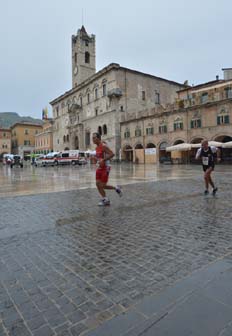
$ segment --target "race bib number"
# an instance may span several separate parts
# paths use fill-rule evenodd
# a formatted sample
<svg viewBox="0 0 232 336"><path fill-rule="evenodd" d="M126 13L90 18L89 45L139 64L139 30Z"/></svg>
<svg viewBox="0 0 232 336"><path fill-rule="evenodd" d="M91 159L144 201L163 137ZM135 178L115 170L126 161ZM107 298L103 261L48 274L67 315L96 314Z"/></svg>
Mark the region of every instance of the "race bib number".
<svg viewBox="0 0 232 336"><path fill-rule="evenodd" d="M208 166L209 162L209 158L207 157L202 157L202 164L206 166Z"/></svg>

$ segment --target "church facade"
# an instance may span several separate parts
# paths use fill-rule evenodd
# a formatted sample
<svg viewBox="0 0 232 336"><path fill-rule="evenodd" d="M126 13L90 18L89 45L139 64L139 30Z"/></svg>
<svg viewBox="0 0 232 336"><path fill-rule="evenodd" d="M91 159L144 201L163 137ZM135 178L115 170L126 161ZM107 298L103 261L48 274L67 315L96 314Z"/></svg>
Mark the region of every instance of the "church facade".
<svg viewBox="0 0 232 336"><path fill-rule="evenodd" d="M55 151L60 151L66 149L79 149L84 150L93 149L92 136L93 132L99 132L104 140L115 153L116 159L120 158L121 148L121 122L132 118L136 119L142 112L167 105L175 102L177 97L177 91L187 87L179 83L123 67L115 63L110 64L96 73L96 54L95 35L89 35L83 26L78 30L77 34L72 36L72 89L51 101L54 122L53 129L53 146Z"/></svg>

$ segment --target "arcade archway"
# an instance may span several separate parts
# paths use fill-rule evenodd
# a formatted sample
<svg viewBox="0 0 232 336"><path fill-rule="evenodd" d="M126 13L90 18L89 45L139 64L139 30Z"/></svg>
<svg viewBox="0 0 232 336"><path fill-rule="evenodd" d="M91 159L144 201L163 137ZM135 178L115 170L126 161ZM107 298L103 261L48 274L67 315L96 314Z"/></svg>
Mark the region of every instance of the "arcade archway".
<svg viewBox="0 0 232 336"><path fill-rule="evenodd" d="M221 162L224 163L232 163L232 148L221 148ZM215 141L218 141L223 143L230 142L232 141L232 137L227 135L220 135L214 138Z"/></svg>
<svg viewBox="0 0 232 336"><path fill-rule="evenodd" d="M155 144L151 143L149 143L146 145L145 152L145 163L156 163L156 148Z"/></svg>
<svg viewBox="0 0 232 336"><path fill-rule="evenodd" d="M137 145L136 143L135 150L135 155L134 162L137 163L144 163L145 156L144 153L144 148L142 144L138 143Z"/></svg>
<svg viewBox="0 0 232 336"><path fill-rule="evenodd" d="M130 162L133 162L133 149L130 145L126 145L123 149L122 154L122 160Z"/></svg>
<svg viewBox="0 0 232 336"><path fill-rule="evenodd" d="M162 163L168 162L170 161L171 163L171 153L166 151L166 147L168 147L168 143L165 141L164 141L160 143L159 148L159 162Z"/></svg>

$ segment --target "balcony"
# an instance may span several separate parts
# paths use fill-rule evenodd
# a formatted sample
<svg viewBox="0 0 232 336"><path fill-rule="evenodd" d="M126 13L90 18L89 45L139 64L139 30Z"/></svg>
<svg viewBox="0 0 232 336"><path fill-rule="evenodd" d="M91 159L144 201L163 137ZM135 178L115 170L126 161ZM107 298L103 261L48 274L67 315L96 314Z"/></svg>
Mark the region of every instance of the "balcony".
<svg viewBox="0 0 232 336"><path fill-rule="evenodd" d="M75 104L70 105L68 108L68 113L74 113L79 110L81 109L81 105L75 103Z"/></svg>
<svg viewBox="0 0 232 336"><path fill-rule="evenodd" d="M118 98L122 96L122 90L119 88L115 88L111 90L110 89L107 93L107 96L110 98L114 98L114 97Z"/></svg>

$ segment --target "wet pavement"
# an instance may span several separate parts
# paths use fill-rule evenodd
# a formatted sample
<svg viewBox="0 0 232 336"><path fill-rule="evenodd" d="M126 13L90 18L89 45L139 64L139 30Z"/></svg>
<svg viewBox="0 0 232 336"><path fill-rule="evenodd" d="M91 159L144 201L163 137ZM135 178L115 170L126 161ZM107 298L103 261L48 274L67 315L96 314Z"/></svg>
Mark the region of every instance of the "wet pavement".
<svg viewBox="0 0 232 336"><path fill-rule="evenodd" d="M23 195L63 191L90 188L95 188L95 166L88 165L84 166L38 167L35 167L27 163L22 170L19 166L12 169L8 166L0 166L0 196L13 195ZM110 181L113 185L119 183L120 185L131 184L147 181L157 181L161 180L185 178L191 177L201 173L199 166L147 165L119 164L115 164L112 168L110 176Z"/></svg>
<svg viewBox="0 0 232 336"><path fill-rule="evenodd" d="M172 329L170 319L179 321L186 307L194 306L195 311L199 310L199 305L206 309L211 303L202 297L199 287L208 284L215 266L218 276L230 271L232 247L232 228L231 199L232 195L231 166L220 166L216 168L215 178L219 187L217 196L203 196L202 174L200 166L137 166L123 164L112 166L111 182L123 185L124 195L120 199L115 192L109 192L112 205L101 209L96 206L99 197L94 186L94 172L92 167L25 168L12 170L7 167L1 167L0 240L0 335L34 336L61 335L164 335L190 335L189 330L181 334L181 328L176 328L175 334L169 333L158 321L164 321L163 308L168 307L165 311L165 316L169 316L169 331ZM217 332L221 332L226 324L232 322L232 315L224 303L217 308L224 308ZM212 281L212 287L206 287L211 293L215 285ZM232 304L228 298L227 307ZM201 274L209 269L206 276ZM180 306L185 302L190 306ZM158 328L153 332L151 326ZM199 332L193 335L204 335ZM179 307L174 310L174 304Z"/></svg>

